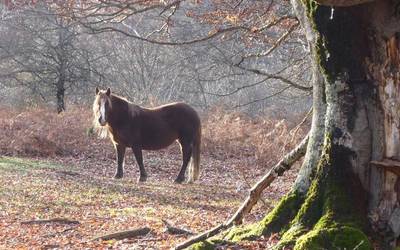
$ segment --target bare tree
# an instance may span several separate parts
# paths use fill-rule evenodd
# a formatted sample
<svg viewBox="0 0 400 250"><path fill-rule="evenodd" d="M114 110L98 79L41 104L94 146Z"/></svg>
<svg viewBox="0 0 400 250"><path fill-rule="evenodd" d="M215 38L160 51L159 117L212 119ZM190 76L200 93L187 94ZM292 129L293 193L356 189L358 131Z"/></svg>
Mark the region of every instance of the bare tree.
<svg viewBox="0 0 400 250"><path fill-rule="evenodd" d="M97 72L92 66L94 59L93 55L87 48L80 46L79 37L80 35L78 27L64 18L57 15L45 4L41 5L25 6L17 11L13 11L12 16L0 20L4 35L0 41L1 68L0 77L9 86L22 85L30 89L34 94L38 95L45 101L52 101L49 97L54 96L58 113L65 110L65 95L66 91L81 87L94 80L94 75L99 76Z"/></svg>
<svg viewBox="0 0 400 250"><path fill-rule="evenodd" d="M77 7L72 16L92 33L116 32L135 40L151 44L168 46L159 51L174 54L173 60L183 60L186 64L181 67L179 80L192 85L185 90L178 88L189 96L196 95L199 104L207 105L214 102L220 102L224 99L228 106L242 109L259 110L259 106L264 106L271 98L287 94L291 96L307 95L311 92L310 75L306 73L309 66L307 54L307 45L299 29L299 24L295 17L290 13L290 6L286 3L277 3L270 1L253 3L246 1L206 1L201 4L195 4L189 1L138 2L134 1L113 1L109 2L93 2ZM185 54L185 58L181 58L181 54ZM180 46L172 49L171 46ZM276 97L274 101L280 100Z"/></svg>

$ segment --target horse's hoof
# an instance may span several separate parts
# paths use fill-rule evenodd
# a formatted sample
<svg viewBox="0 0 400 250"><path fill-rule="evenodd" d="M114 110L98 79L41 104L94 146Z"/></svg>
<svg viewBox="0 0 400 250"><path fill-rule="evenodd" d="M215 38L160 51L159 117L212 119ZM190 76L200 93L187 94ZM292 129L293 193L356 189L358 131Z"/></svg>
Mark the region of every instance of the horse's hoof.
<svg viewBox="0 0 400 250"><path fill-rule="evenodd" d="M184 178L176 178L174 182L178 184L182 184L184 182Z"/></svg>
<svg viewBox="0 0 400 250"><path fill-rule="evenodd" d="M123 178L123 174L120 174L118 173L114 175L115 180L116 179L120 179Z"/></svg>
<svg viewBox="0 0 400 250"><path fill-rule="evenodd" d="M147 180L147 176L140 176L138 180L138 182L145 182Z"/></svg>

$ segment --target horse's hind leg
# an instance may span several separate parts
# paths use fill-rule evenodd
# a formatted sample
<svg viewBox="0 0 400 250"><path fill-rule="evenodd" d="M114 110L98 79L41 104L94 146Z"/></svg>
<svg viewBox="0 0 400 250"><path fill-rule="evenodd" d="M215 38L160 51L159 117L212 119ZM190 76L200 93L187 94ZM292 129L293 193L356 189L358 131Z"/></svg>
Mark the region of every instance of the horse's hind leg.
<svg viewBox="0 0 400 250"><path fill-rule="evenodd" d="M175 180L176 183L182 183L185 179L185 175L186 169L191 157L192 153L192 144L190 143L184 143L180 141L182 153L183 162L182 163L181 169L176 179Z"/></svg>
<svg viewBox="0 0 400 250"><path fill-rule="evenodd" d="M138 148L132 148L134 154L138 165L139 165L140 177L138 179L139 182L143 182L147 180L147 174L144 167L143 161L142 150Z"/></svg>
<svg viewBox="0 0 400 250"><path fill-rule="evenodd" d="M114 177L114 178L118 179L123 177L123 171L124 159L126 148L125 146L118 144L115 145L117 156L117 168L116 173Z"/></svg>

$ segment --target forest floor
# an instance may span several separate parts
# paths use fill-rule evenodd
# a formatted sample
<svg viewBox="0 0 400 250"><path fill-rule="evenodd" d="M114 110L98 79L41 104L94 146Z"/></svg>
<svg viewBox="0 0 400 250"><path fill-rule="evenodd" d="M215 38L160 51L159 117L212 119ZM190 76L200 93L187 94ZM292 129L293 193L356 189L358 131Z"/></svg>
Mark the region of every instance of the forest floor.
<svg viewBox="0 0 400 250"><path fill-rule="evenodd" d="M220 143L211 140L210 132L205 131L204 150L201 161L201 179L193 184L173 184L181 163L181 157L177 143L164 150L153 152L144 152L144 161L149 177L146 183L137 183L138 169L130 151L127 155L124 178L117 180L112 178L115 170L115 159L114 152L108 140L100 140L85 134L85 128L68 132L68 137L61 144L56 137L41 137L39 132L32 134L32 126L39 127L39 122L25 126L17 120L22 116L26 119L27 114L15 113L0 118L0 132L12 139L7 145L3 144L0 151L0 249L45 249L58 248L77 249L92 248L133 249L168 249L190 237L189 235L176 235L168 233L162 220L166 220L176 227L199 233L222 223L234 213L248 193L248 189L272 166L273 162L268 163L251 153L255 149L243 146L243 148L215 147L211 150L211 144ZM295 178L299 166L297 165L277 180L264 192L263 199L245 219L245 223L255 222L263 217L290 188ZM124 240L93 240L97 235L149 226L151 231L146 235ZM234 246L223 246L222 249L267 249L277 240L272 236L249 242L244 242ZM67 118L54 116L46 123L50 128L41 127L36 131L44 131L46 135L51 134L52 118L57 119L58 128L69 122ZM28 221L62 218L79 222L74 224L65 224L56 222L37 224L24 224ZM79 142L83 137L91 147L74 151L63 145L69 138L75 138L76 142L71 148L79 148ZM19 146L18 141L27 140L28 132L23 130L29 130L33 141L28 148ZM271 157L278 157L292 146L284 144L286 148L279 153L270 151ZM236 141L243 144L242 139L232 138L232 145ZM50 152L46 155L37 154L36 150ZM237 117L231 120L234 126L238 126ZM52 153L49 147L56 147L56 151ZM260 127L267 125L260 123Z"/></svg>

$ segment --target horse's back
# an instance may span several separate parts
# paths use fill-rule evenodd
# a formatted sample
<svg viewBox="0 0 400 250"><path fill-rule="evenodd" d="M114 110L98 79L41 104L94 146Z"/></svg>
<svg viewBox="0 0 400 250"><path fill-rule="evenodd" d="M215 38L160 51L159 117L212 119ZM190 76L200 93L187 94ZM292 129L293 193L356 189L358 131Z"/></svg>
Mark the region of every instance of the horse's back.
<svg viewBox="0 0 400 250"><path fill-rule="evenodd" d="M200 120L199 116L195 110L189 105L185 103L181 102L174 102L176 103L171 103L160 107L160 113L163 113L163 117L169 121L169 123L178 125L179 126L187 126L185 125L197 127L200 126Z"/></svg>
<svg viewBox="0 0 400 250"><path fill-rule="evenodd" d="M172 128L176 130L180 133L193 133L199 129L200 125L200 119L196 111L189 105L185 103L181 102L175 102L177 103L172 103L161 106L152 110L159 114L165 122Z"/></svg>
<svg viewBox="0 0 400 250"><path fill-rule="evenodd" d="M193 140L196 133L200 128L200 119L196 111L187 104L178 102L180 103L173 103L149 109L144 108L138 117L141 125L140 133L142 145L144 149L156 150L167 146L176 140Z"/></svg>
<svg viewBox="0 0 400 250"><path fill-rule="evenodd" d="M189 119L191 121L196 123L200 123L200 119L196 111L189 105L185 103L181 102L174 102L176 103L172 103L161 106L153 110L159 110L160 113L163 113L163 116L169 118L176 120L174 121L179 121L185 119L185 120Z"/></svg>

